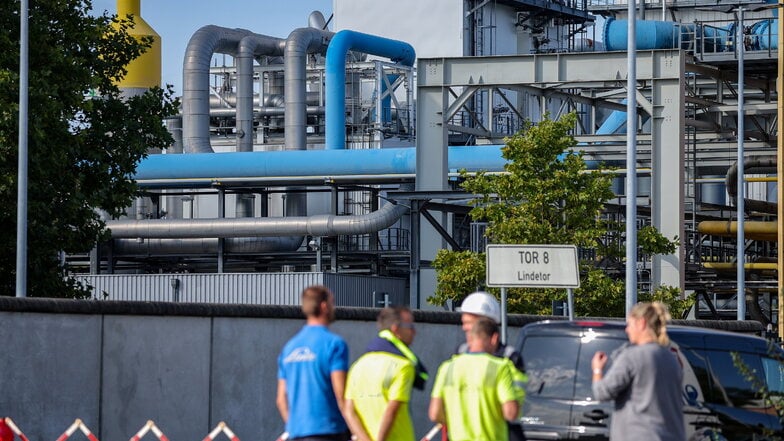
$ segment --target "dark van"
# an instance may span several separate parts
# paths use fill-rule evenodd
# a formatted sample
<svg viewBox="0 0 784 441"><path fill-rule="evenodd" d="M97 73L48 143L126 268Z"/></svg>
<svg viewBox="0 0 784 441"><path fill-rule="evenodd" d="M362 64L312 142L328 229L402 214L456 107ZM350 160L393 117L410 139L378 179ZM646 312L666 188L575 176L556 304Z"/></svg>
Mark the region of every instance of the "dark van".
<svg viewBox="0 0 784 441"><path fill-rule="evenodd" d="M677 355L684 369L682 392L688 441L709 440L765 440L784 436L784 430L774 408L763 400L760 393L739 371L733 362L731 352L737 352L745 364L755 371L759 379L765 382L774 400L784 400L784 367L780 362L784 352L758 337L694 327L668 326L672 349ZM623 322L555 321L530 324L522 328L517 347L523 357L529 380L522 421L527 440L608 440L613 403L600 403L593 398L591 386L592 376L590 361L596 351L605 351L613 361L613 353L628 343ZM772 347L775 356L769 355Z"/></svg>

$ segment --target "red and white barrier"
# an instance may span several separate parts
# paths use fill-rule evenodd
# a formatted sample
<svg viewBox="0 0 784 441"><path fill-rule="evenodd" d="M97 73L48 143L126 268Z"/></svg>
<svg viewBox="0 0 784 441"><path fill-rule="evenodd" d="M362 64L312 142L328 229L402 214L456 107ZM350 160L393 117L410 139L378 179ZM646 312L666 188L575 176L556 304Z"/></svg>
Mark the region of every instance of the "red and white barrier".
<svg viewBox="0 0 784 441"><path fill-rule="evenodd" d="M223 432L229 440L234 441L241 441L222 420L216 427L216 428L212 431L205 437L203 441L213 441L217 437L219 433Z"/></svg>
<svg viewBox="0 0 784 441"><path fill-rule="evenodd" d="M85 426L81 419L77 418L74 422L56 441L63 441L70 437L74 432L78 429L87 437L89 441L99 441L97 437Z"/></svg>
<svg viewBox="0 0 784 441"><path fill-rule="evenodd" d="M29 441L27 437L24 434L13 421L10 417L5 417L4 421L9 428L23 441Z"/></svg>
<svg viewBox="0 0 784 441"><path fill-rule="evenodd" d="M148 420L146 424L132 437L131 437L129 441L139 441L150 431L161 441L169 441L168 439L162 432L155 424L152 420Z"/></svg>

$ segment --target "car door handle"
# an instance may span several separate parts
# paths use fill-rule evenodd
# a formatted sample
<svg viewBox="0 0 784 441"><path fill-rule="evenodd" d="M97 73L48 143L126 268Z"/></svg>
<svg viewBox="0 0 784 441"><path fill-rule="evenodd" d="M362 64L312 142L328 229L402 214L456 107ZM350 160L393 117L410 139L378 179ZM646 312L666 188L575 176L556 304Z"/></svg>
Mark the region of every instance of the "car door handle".
<svg viewBox="0 0 784 441"><path fill-rule="evenodd" d="M584 411L583 416L592 420L597 421L605 419L609 417L610 415L602 410L600 409L594 409L586 413Z"/></svg>

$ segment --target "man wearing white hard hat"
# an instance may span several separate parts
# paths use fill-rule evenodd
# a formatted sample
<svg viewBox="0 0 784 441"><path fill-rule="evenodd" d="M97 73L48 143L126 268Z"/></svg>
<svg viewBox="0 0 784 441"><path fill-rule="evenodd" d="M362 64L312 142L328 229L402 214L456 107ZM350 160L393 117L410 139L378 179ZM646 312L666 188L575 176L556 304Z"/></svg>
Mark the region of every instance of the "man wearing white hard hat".
<svg viewBox="0 0 784 441"><path fill-rule="evenodd" d="M477 291L467 296L463 301L459 309L461 316L462 328L466 335L466 342L468 338L468 334L479 317L488 317L500 325L501 319L500 306L495 297L488 293L483 291ZM510 359L518 370L524 373L524 367L522 357L513 347L505 344L507 342L500 342L494 354L497 356ZM462 353L467 352L468 347L467 343L463 343L458 348L457 352Z"/></svg>
<svg viewBox="0 0 784 441"><path fill-rule="evenodd" d="M466 343L461 344L456 352L460 354L469 352L468 339L474 324L482 317L489 318L499 325L501 321L500 305L494 296L484 291L478 291L468 295L463 301L460 307L462 328L466 335ZM521 410L524 398L524 384L527 380L524 369L524 364L521 354L512 346L499 341L497 346L492 354L498 357L509 359L519 371L514 377L515 386L519 391ZM521 425L509 423L509 441L520 441L525 440Z"/></svg>

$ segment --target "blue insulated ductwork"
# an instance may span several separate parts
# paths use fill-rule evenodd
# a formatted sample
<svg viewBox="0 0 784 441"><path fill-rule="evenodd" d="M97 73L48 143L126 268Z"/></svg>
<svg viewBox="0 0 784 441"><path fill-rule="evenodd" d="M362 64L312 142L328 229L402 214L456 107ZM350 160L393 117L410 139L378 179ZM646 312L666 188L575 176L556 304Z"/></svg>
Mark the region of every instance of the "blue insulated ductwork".
<svg viewBox="0 0 784 441"><path fill-rule="evenodd" d="M646 20L636 20L636 41L638 50L660 49L665 48L673 48L677 46L680 29L678 23L670 22ZM603 30L603 39L606 51L622 51L627 50L628 27L627 20L617 20L613 18L608 18L605 22Z"/></svg>
<svg viewBox="0 0 784 441"><path fill-rule="evenodd" d="M342 30L335 34L328 47L326 61L326 129L326 143L325 148L329 150L344 149L346 140L345 121L345 73L347 54L350 50L386 57L395 62L408 66L412 66L415 60L415 51L410 44L403 42L348 30Z"/></svg>
<svg viewBox="0 0 784 441"><path fill-rule="evenodd" d="M752 49L757 50L778 50L778 37L777 33L778 25L778 19L774 19L772 20L763 20L753 24L750 31L752 38Z"/></svg>
<svg viewBox="0 0 784 441"><path fill-rule="evenodd" d="M726 50L726 44L732 33L731 30L709 26L665 21L643 20L636 20L636 50L666 49L682 47L687 50L693 44L697 45L695 51L718 52ZM604 47L606 51L623 51L627 50L628 27L627 20L617 20L613 18L609 18L605 21L602 33L604 41Z"/></svg>
<svg viewBox="0 0 784 441"><path fill-rule="evenodd" d="M236 123L236 147L237 151L249 152L253 150L253 110L254 106L253 97L253 60L261 56L282 56L286 41L282 39L263 35L256 34L243 37L239 43L236 60L237 68L237 100Z"/></svg>
<svg viewBox="0 0 784 441"><path fill-rule="evenodd" d="M168 179L207 179L261 177L275 177L334 176L360 174L366 175L407 174L415 173L416 148L387 148L389 149L282 151L202 154L198 155L151 155L139 163L134 179L138 181ZM503 171L506 160L502 158L501 145L485 146L449 147L448 168L453 169L465 169L469 171Z"/></svg>
<svg viewBox="0 0 784 441"><path fill-rule="evenodd" d="M238 43L246 36L254 34L250 31L242 29L232 29L209 25L201 28L195 32L189 41L186 50L183 65L183 90L182 103L183 125L183 144L185 153L198 153L213 152L209 138L209 95L209 70L212 57L214 53L224 53L236 56Z"/></svg>

